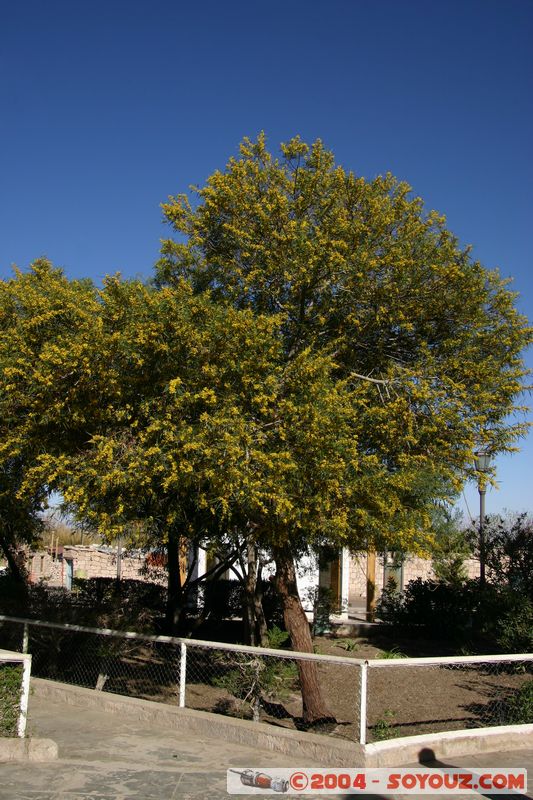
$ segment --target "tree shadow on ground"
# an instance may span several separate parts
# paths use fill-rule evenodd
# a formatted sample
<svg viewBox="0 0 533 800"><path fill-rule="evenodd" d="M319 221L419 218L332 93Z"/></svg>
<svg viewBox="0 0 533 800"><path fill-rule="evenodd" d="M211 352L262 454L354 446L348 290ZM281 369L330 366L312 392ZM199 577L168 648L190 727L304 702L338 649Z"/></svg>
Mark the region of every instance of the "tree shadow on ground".
<svg viewBox="0 0 533 800"><path fill-rule="evenodd" d="M428 768L453 769L460 770L465 768L450 763L444 762L436 758L435 754L432 748L425 747L420 750L418 758L419 763ZM505 800L506 797L509 800L531 800L531 795L527 795L517 791L509 791L507 794L499 793L484 792L480 790L476 790L477 794L493 800ZM478 768L481 771L483 767Z"/></svg>

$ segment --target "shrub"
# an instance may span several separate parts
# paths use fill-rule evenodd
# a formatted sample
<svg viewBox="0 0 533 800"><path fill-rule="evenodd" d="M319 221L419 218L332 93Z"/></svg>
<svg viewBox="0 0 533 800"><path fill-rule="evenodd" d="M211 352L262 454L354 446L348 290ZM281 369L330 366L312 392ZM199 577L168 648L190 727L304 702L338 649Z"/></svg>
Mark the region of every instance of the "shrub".
<svg viewBox="0 0 533 800"><path fill-rule="evenodd" d="M95 625L123 629L133 629L137 631L151 631L157 618L164 614L166 599L166 588L158 584L130 579L117 581L113 578L98 577L89 579L78 579L74 581L74 590L72 601L78 609L87 611L92 608Z"/></svg>
<svg viewBox="0 0 533 800"><path fill-rule="evenodd" d="M342 638L337 640L336 646L341 648L348 652L356 652L359 648L359 643L355 639L347 638Z"/></svg>
<svg viewBox="0 0 533 800"><path fill-rule="evenodd" d="M386 588L378 605L378 614L383 621L407 628L423 626L425 635L451 639L459 646L467 646L472 650L497 650L503 652L529 652L533 650L533 603L526 597L517 593L505 586L488 585L481 587L478 581L473 580L457 586L436 581L418 579L409 583L404 593L398 594Z"/></svg>
<svg viewBox="0 0 533 800"><path fill-rule="evenodd" d="M487 577L496 585L507 587L528 597L533 601L533 517L523 514L516 515L510 514L505 517L494 515L488 516L485 521L484 529L485 535L485 558ZM479 555L479 532L474 527L469 534L477 549L477 555Z"/></svg>
<svg viewBox="0 0 533 800"><path fill-rule="evenodd" d="M291 691L298 688L298 672L296 664L292 661L270 657L263 657L258 653L225 652L215 656L217 668L223 674L213 678L213 684L224 689L241 701L243 710L248 706L254 720L258 722L260 706L265 702L272 707L271 701L286 700ZM288 633L275 626L267 632L269 647L278 648L288 640Z"/></svg>
<svg viewBox="0 0 533 800"><path fill-rule="evenodd" d="M165 588L157 584L133 580L118 581L113 578L78 579L74 581L72 593L61 587L51 587L41 583L22 586L7 576L0 576L0 613L49 621L71 623L93 627L109 627L121 629L151 630L155 619L164 612L166 593Z"/></svg>
<svg viewBox="0 0 533 800"><path fill-rule="evenodd" d="M0 737L13 737L17 735L17 729L20 706L20 701L22 681L22 667L3 663L5 664L0 664Z"/></svg>
<svg viewBox="0 0 533 800"><path fill-rule="evenodd" d="M424 580L420 578L410 582L403 593L395 595L391 590L387 590L378 606L378 614L384 621L401 626L424 626L430 630L435 628L439 635L445 634L452 635L468 626L478 601L470 582L462 586L454 586L431 580Z"/></svg>
<svg viewBox="0 0 533 800"><path fill-rule="evenodd" d="M393 738L400 735L394 725L393 719L394 721L395 714L392 710L387 709L383 712L383 716L378 719L371 728L373 741L381 741Z"/></svg>
<svg viewBox="0 0 533 800"><path fill-rule="evenodd" d="M393 646L390 650L384 650L379 653L379 659L398 659L407 658L406 654L401 651L397 646Z"/></svg>
<svg viewBox="0 0 533 800"><path fill-rule="evenodd" d="M438 581L457 586L463 583L468 579L464 561L472 555L472 543L468 532L464 531L461 526L460 514L457 512L453 513L446 508L437 508L436 513L437 518L434 522L435 534L435 543L432 558L433 571Z"/></svg>
<svg viewBox="0 0 533 800"><path fill-rule="evenodd" d="M533 723L533 680L528 680L515 692L507 702L504 723L507 724L528 724Z"/></svg>
<svg viewBox="0 0 533 800"><path fill-rule="evenodd" d="M523 595L507 592L507 606L497 621L495 628L495 637L500 650L507 653L528 653L533 652L533 602Z"/></svg>
<svg viewBox="0 0 533 800"><path fill-rule="evenodd" d="M403 614L404 594L398 591L397 584L393 577L390 577L379 598L376 605L376 616L383 622L393 624L399 624Z"/></svg>

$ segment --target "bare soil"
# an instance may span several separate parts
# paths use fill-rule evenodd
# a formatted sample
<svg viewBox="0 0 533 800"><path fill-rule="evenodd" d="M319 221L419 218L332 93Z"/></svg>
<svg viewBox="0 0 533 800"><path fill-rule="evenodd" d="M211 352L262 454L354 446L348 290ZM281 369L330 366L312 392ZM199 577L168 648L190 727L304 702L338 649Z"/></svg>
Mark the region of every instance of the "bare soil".
<svg viewBox="0 0 533 800"><path fill-rule="evenodd" d="M457 666L402 666L403 656L442 655L452 654L452 648L444 644L419 640L390 641L385 637L378 642L365 639L349 639L322 636L314 639L316 653L371 661L389 656L386 666L368 669L367 741L446 730L454 730L504 724L507 700L532 675L519 666L484 664ZM324 663L319 666L322 687L327 704L337 721L337 725L329 724L316 731L355 741L359 740L359 714L360 670L349 665ZM251 705L218 686L187 682L187 705L194 708L251 718ZM301 698L296 681L286 689L281 700L274 695L263 694L260 711L260 719L275 725L292 728L303 728Z"/></svg>
<svg viewBox="0 0 533 800"><path fill-rule="evenodd" d="M382 659L389 653L386 665L368 669L367 714L367 741L431 732L504 724L508 700L525 681L532 679L532 665L482 664L413 666L405 664L400 656L453 655L453 648L445 643L394 637L385 628L379 638L343 638L330 635L314 638L316 653L343 657L347 663L319 663L320 681L326 703L336 721L317 731L354 741L360 740L360 668L352 661ZM40 676L167 703L178 703L180 665L179 652L174 645L119 640L112 644L88 637L78 638L69 633L59 634L47 630L32 634L33 673ZM297 661L286 659L249 655L236 657L226 652L188 646L187 654L186 707L251 719L254 715L269 724L292 728L303 728L301 695L299 689ZM257 677L261 690L249 692Z"/></svg>

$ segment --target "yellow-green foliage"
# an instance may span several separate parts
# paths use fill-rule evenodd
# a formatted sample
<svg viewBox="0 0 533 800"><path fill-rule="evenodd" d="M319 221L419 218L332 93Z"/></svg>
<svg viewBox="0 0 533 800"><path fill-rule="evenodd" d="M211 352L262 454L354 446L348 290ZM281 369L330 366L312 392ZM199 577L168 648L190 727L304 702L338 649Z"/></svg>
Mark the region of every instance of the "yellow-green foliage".
<svg viewBox="0 0 533 800"><path fill-rule="evenodd" d="M430 524L428 503L460 485L475 446L489 441L493 451L509 450L525 428L511 418L525 373L520 354L532 335L504 281L470 258L435 213L425 214L421 200L390 175L368 182L342 170L319 141L310 147L296 138L283 147L281 160L272 158L261 135L256 142L244 141L240 156L210 178L194 205L184 195L169 199L164 215L182 236L164 243L155 287L110 277L100 291L87 282L70 281L43 259L0 286L0 367L2 371L0 461L18 460L24 477L17 490L20 500L40 487L59 490L77 513L111 538L133 523L163 544L169 527L193 535L201 531L211 537L235 524L262 543L297 547L326 540L356 547L369 538L403 550L423 547Z"/></svg>
<svg viewBox="0 0 533 800"><path fill-rule="evenodd" d="M139 519L153 524L156 537L173 525L194 535L200 522L204 529L228 526L230 519L252 520L257 539L285 541L296 532L347 536L352 499L351 478L359 466L350 388L333 377L334 362L330 356L303 351L288 363L283 356L278 319L213 303L207 295L194 296L186 284L154 290L139 283L110 279L100 292L87 285L72 283L48 264L40 262L2 287L6 315L0 356L10 383L5 383L4 408L12 423L2 442L3 454L25 453L26 461L24 492L39 484L58 490L77 513L112 538L128 523Z"/></svg>
<svg viewBox="0 0 533 800"><path fill-rule="evenodd" d="M413 196L410 187L388 174L369 181L343 170L319 140L310 147L297 137L281 147L281 159L269 154L263 134L254 142L245 138L238 158L231 158L224 172L215 172L193 200L179 194L162 206L168 222L181 234L180 241L165 240L157 270L161 285L187 279L197 292L209 289L217 299L260 313L276 315L285 358L289 363L302 353L331 354L335 362L334 376L348 382L357 443L356 478L348 490L357 494L356 520L363 529L401 530L400 544L408 544L414 529L405 510L423 506L426 498L462 484L474 447L488 443L494 452L511 449L525 427L513 416L525 373L520 354L532 337L527 322L514 308L515 296L496 272L484 269L445 227L445 218L435 212L426 213L421 199Z"/></svg>

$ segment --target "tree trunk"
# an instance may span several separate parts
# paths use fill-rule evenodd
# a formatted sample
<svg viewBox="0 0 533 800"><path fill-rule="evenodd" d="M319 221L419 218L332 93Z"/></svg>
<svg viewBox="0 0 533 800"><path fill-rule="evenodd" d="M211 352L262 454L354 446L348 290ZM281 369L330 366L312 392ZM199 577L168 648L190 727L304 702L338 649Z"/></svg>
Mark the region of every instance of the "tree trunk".
<svg viewBox="0 0 533 800"><path fill-rule="evenodd" d="M267 624L262 603L263 594L262 583L262 568L260 563L258 566L256 583L254 595L255 636L257 644L264 647L268 646Z"/></svg>
<svg viewBox="0 0 533 800"><path fill-rule="evenodd" d="M257 547L252 543L248 541L247 548L247 571L244 577L242 600L243 610L243 635L245 644L256 646L257 644L255 628L255 607L254 600L257 577Z"/></svg>
<svg viewBox="0 0 533 800"><path fill-rule="evenodd" d="M180 536L174 529L170 529L168 533L167 558L168 581L167 586L166 627L169 635L176 635L180 620L182 608L182 592L180 570L179 554Z"/></svg>
<svg viewBox="0 0 533 800"><path fill-rule="evenodd" d="M298 593L294 560L289 551L284 548L273 551L276 565L276 588L282 600L285 625L290 636L293 649L297 651L312 653L313 647L309 624ZM319 723L336 721L323 699L317 663L312 661L297 661L301 687L304 723L311 725Z"/></svg>
<svg viewBox="0 0 533 800"><path fill-rule="evenodd" d="M23 587L27 588L27 573L25 567L20 563L16 552L13 552L12 546L8 539L3 536L0 536L0 547L4 553L5 557L7 561L12 578Z"/></svg>
<svg viewBox="0 0 533 800"><path fill-rule="evenodd" d="M250 541L247 545L247 570L244 581L243 590L243 631L245 643L254 646L267 646L268 640L266 622L262 605L261 568L259 562L257 546Z"/></svg>

